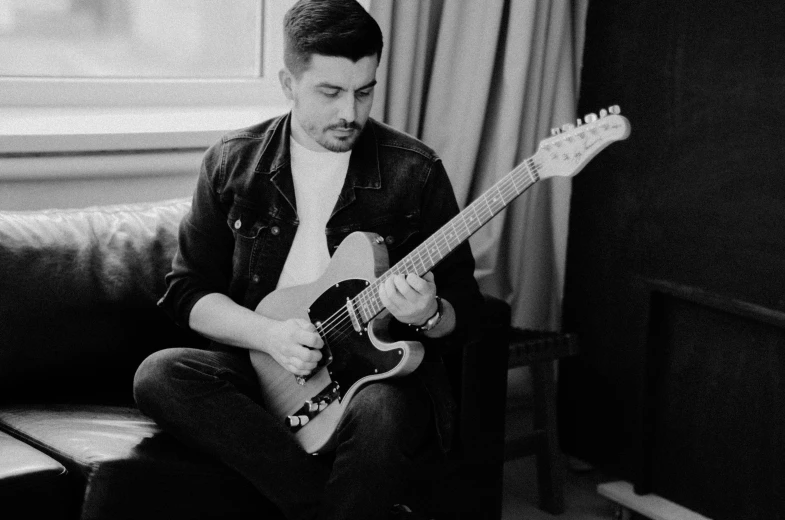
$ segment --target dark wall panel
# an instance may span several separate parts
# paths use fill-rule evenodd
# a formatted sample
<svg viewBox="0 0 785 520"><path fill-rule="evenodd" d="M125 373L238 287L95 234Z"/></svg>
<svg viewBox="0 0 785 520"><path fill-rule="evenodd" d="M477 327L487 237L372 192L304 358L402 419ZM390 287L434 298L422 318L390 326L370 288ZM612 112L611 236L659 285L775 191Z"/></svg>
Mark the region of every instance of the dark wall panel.
<svg viewBox="0 0 785 520"><path fill-rule="evenodd" d="M563 449L631 480L640 473L636 433L642 405L641 381L646 369L646 344L651 292L647 280L663 280L785 313L785 1L742 2L725 0L683 2L600 0L590 3L579 109L583 114L617 103L631 123L631 138L606 149L574 180L568 246L564 309L565 329L579 333L583 353L579 357L562 362L560 378L560 414ZM755 331L734 335L734 342L756 342Z"/></svg>

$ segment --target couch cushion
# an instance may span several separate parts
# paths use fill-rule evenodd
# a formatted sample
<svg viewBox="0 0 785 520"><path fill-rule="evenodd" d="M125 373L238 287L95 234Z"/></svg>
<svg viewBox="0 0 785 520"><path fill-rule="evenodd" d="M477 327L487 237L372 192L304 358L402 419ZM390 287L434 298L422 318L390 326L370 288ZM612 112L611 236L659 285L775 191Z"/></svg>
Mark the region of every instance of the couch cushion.
<svg viewBox="0 0 785 520"><path fill-rule="evenodd" d="M194 344L200 341L196 336L177 327L155 304L164 291L164 276L169 271L176 248L179 222L191 206L189 200L179 199L154 203L110 206L73 210L51 210L24 212L0 211L0 373L0 402L45 402L75 400L87 396L91 402L117 402L118 396L130 404L132 379L136 367L152 351L186 342Z"/></svg>
<svg viewBox="0 0 785 520"><path fill-rule="evenodd" d="M160 430L153 421L133 408L90 405L30 405L0 408L0 428L58 460L80 484L84 498L81 519L86 520L133 518L145 519L210 518L240 518L253 516L260 519L282 518L275 508L244 480L224 466L185 447Z"/></svg>
<svg viewBox="0 0 785 520"><path fill-rule="evenodd" d="M0 432L0 501L2 513L6 518L66 518L73 505L66 502L68 495L67 491L66 470L62 465L50 457L6 433Z"/></svg>

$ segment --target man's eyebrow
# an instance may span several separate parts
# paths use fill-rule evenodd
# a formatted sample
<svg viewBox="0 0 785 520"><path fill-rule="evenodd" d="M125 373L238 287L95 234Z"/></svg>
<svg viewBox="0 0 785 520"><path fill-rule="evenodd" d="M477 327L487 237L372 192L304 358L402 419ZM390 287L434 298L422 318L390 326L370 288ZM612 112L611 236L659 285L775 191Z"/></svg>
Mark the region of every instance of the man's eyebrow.
<svg viewBox="0 0 785 520"><path fill-rule="evenodd" d="M368 89L375 86L377 84L377 80L375 79L373 80L367 84L358 88L357 90L363 90Z"/></svg>
<svg viewBox="0 0 785 520"><path fill-rule="evenodd" d="M338 85L335 85L325 81L317 84L315 88L325 88L329 89L346 90ZM368 83L356 89L357 90L365 90L375 86L377 84L377 80L375 79Z"/></svg>

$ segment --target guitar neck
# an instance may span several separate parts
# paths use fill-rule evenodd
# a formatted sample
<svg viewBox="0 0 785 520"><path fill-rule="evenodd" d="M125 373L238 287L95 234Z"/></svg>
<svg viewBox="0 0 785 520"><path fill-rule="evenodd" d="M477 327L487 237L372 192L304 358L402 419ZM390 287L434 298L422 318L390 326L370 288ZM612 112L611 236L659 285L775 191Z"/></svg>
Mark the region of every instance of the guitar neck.
<svg viewBox="0 0 785 520"><path fill-rule="evenodd" d="M392 275L414 273L421 276L429 271L521 194L542 178L557 176L565 177L575 175L597 154L612 142L625 139L629 136L630 129L628 120L620 115L618 106L609 107L610 114L604 109L600 111L600 116L588 114L583 124L579 118L576 126L572 124L563 125L561 129L552 129L552 137L542 141L537 153L519 165L441 228L352 299L352 304L363 324L367 323L383 310L383 305L378 296L379 287Z"/></svg>
<svg viewBox="0 0 785 520"><path fill-rule="evenodd" d="M521 194L539 180L538 172L539 168L533 158L529 158L509 173L426 240L374 281L354 298L353 302L363 322L367 323L384 308L378 294L379 287L392 275L414 273L421 276L428 272Z"/></svg>

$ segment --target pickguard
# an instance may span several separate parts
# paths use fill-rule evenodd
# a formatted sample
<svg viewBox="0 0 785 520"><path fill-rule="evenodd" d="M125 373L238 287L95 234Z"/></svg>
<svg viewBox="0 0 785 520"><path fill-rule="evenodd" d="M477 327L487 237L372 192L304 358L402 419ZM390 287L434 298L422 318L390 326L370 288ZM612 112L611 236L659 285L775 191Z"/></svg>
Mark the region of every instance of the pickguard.
<svg viewBox="0 0 785 520"><path fill-rule="evenodd" d="M366 324L357 332L346 307L347 302L368 286L368 281L360 279L348 279L337 283L320 295L311 305L308 311L309 319L317 328L325 344L322 361L332 380L338 383L341 389L347 389L364 377L387 372L394 369L401 361L403 356L403 349L380 350L373 345L369 337Z"/></svg>

